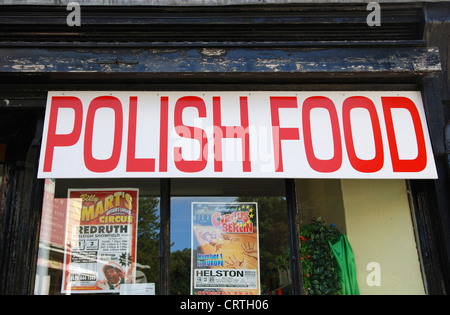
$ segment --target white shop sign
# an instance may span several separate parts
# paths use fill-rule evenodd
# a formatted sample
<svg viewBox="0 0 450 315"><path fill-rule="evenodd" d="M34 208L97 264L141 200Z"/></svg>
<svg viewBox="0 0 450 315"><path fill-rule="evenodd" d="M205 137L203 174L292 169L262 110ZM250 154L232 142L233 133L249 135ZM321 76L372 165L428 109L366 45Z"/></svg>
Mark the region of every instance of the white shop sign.
<svg viewBox="0 0 450 315"><path fill-rule="evenodd" d="M255 91L251 92L134 92L87 91L83 92L49 92L48 96L38 178L196 177L249 178L436 178L436 171L420 92L366 92L290 92Z"/></svg>

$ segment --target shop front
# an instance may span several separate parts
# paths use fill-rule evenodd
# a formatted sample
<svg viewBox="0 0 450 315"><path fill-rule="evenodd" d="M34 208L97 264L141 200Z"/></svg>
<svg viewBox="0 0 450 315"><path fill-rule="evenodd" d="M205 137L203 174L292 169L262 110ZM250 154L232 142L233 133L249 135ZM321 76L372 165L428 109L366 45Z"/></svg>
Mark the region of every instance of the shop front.
<svg viewBox="0 0 450 315"><path fill-rule="evenodd" d="M315 4L196 6L122 6L120 15L116 5L82 7L81 26L61 26L55 17L59 30L31 42L17 39L4 42L0 49L3 104L0 155L3 169L2 186L1 290L3 294L59 295L63 294L228 295L308 295L447 294L448 177L442 130L445 113L439 88L443 62L436 47L429 44L436 39L436 25L450 28L436 13L449 5L428 6L417 2L405 13L404 6L386 5L386 28L374 30L360 21L366 7L327 3ZM40 8L41 16L34 18L41 31L48 27L41 21L49 11L62 15L58 7L8 6L3 20ZM340 16L331 24L349 31L350 42L321 32L331 11ZM146 38L143 30L129 24L131 17L153 27L154 37ZM361 40L358 34L371 30L374 40ZM323 41L306 39L308 31L324 37ZM277 38L287 29L297 39ZM109 33L100 25L108 21L116 31ZM182 40L178 32L191 33L191 40ZM20 21L11 30L20 38ZM299 25L310 25L307 33L298 30ZM79 36L71 40L68 29Z"/></svg>
<svg viewBox="0 0 450 315"><path fill-rule="evenodd" d="M170 199L170 262L180 264L184 268L172 270L175 286L170 293L225 294L264 294L293 291L289 260L290 251L304 247L305 292L337 293L340 282L332 281L335 274L340 277L338 264L321 266L319 241L338 242L336 258L345 260L352 282L346 290L359 293L356 274L362 275L363 287L380 285L382 273L384 292L424 293L408 197L407 178L437 178L420 92L294 92L290 91L216 92L66 92L48 93L38 176L46 180L39 260L58 263L59 269L38 266L37 293L68 293L115 292L124 285L113 288L111 282L121 278L108 278L104 267L116 263L126 287L142 287L153 292L157 284L158 232L161 193ZM300 225L290 230L288 214L288 203L301 209ZM358 264L338 247L347 246L351 255L353 247L347 241L338 239L340 234L347 235L354 245ZM159 181L171 181L170 191L158 191ZM294 248L290 247L290 234L298 239ZM149 281L137 284L138 274ZM286 185L291 185L291 196L286 195ZM333 261L333 254L325 259Z"/></svg>

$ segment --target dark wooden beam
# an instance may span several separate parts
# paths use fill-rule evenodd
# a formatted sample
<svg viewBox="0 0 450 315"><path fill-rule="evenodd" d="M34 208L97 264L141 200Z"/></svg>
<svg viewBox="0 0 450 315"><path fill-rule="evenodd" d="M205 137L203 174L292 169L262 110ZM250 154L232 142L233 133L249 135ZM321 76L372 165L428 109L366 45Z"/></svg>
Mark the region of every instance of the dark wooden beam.
<svg viewBox="0 0 450 315"><path fill-rule="evenodd" d="M382 73L387 75L402 73L414 74L441 71L438 48L421 48L407 47L387 48L381 47L300 49L278 48L269 49L237 48L189 48L185 47L176 49L166 48L145 49L109 48L98 49L30 48L0 48L0 75L11 74L72 74L75 79L77 74L96 76L100 73L111 75L139 74L140 78L152 77L175 73L179 75L186 74L255 74L317 74L331 76L339 74L353 74Z"/></svg>
<svg viewBox="0 0 450 315"><path fill-rule="evenodd" d="M221 41L231 40L252 42L258 40L266 41L279 40L287 41L332 40L402 39L420 39L420 25L423 20L421 3L382 3L381 27L371 27L367 25L366 20L368 13L366 3L296 3L226 6L176 6L147 5L136 6L134 1L128 5L114 5L115 1L106 5L90 5L81 3L81 27L69 27L65 21L69 13L64 5L55 5L3 6L0 12L0 40L49 42L54 41L110 41L114 42L138 40L184 41L188 40Z"/></svg>

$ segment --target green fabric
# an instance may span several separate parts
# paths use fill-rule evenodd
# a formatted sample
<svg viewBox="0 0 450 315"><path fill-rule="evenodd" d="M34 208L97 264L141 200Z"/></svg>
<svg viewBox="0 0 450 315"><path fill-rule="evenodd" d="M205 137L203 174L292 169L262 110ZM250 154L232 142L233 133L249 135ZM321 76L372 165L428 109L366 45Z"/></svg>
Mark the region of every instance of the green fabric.
<svg viewBox="0 0 450 315"><path fill-rule="evenodd" d="M349 242L348 241L346 236L342 234L337 242L336 241L333 245L329 240L329 244L332 250L340 269L340 279L342 287L341 294L346 295L359 295L359 290L357 282L355 265L353 252Z"/></svg>

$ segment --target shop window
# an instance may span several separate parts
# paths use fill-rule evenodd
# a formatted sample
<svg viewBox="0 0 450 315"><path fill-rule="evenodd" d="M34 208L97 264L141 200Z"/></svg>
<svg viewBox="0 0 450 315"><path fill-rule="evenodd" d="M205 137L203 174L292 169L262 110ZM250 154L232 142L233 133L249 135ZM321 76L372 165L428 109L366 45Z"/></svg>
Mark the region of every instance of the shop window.
<svg viewBox="0 0 450 315"><path fill-rule="evenodd" d="M304 293L308 295L323 294L360 294L364 295L387 294L424 294L424 287L415 237L406 181L390 179L374 180L340 179L302 179L297 181L298 201L301 217L299 232L302 261Z"/></svg>
<svg viewBox="0 0 450 315"><path fill-rule="evenodd" d="M237 295L256 294L292 294L292 288L288 261L289 235L284 180L206 179L197 180L172 179L171 215L171 257L170 286L171 294ZM246 271L241 275L238 271Z"/></svg>
<svg viewBox="0 0 450 315"><path fill-rule="evenodd" d="M56 180L46 179L35 287L35 294L145 293L160 294L160 237L170 237L169 294L292 294L293 288L291 277L289 223L284 179L172 179L170 197L170 235L160 236L160 179L78 179ZM298 179L296 183L298 213L299 250L301 254L304 294L423 294L424 290L406 184L406 180ZM129 197L125 197L129 187L138 190L129 194L132 199L137 198L137 230L131 234L118 230L117 226L130 223L123 212L131 205ZM104 200L97 214L105 213L106 208L120 214L117 219L98 219L95 206L89 211L89 200ZM103 266L116 264L124 266L118 278L113 275L106 276ZM90 216L98 221L79 222L84 212L83 220ZM113 285L122 278L124 283L121 290ZM91 196L82 204L81 193ZM78 210L78 221L74 222L72 215ZM116 202L122 212L110 206ZM109 229L99 227L106 221ZM106 195L114 196L106 201ZM348 270L343 277L342 269Z"/></svg>
<svg viewBox="0 0 450 315"><path fill-rule="evenodd" d="M160 229L159 180L141 179L46 179L35 289L35 294L103 294L140 293L132 290L148 290L142 293L160 294ZM284 180L202 179L173 179L171 183L170 238L170 294L292 294L289 260L289 235ZM213 284L200 281L196 288L191 287L196 280L191 277L197 269L201 271L220 270L224 276L218 276ZM134 221L124 214L137 206L137 232L122 231L122 227L127 225L132 230ZM211 221L212 214L217 213L215 225ZM138 203L132 206L132 200L138 197Z"/></svg>
<svg viewBox="0 0 450 315"><path fill-rule="evenodd" d="M159 271L159 180L60 180L46 179L43 204L39 248L35 286L35 294L71 294L108 293L117 294L138 293L154 294L158 293Z"/></svg>

